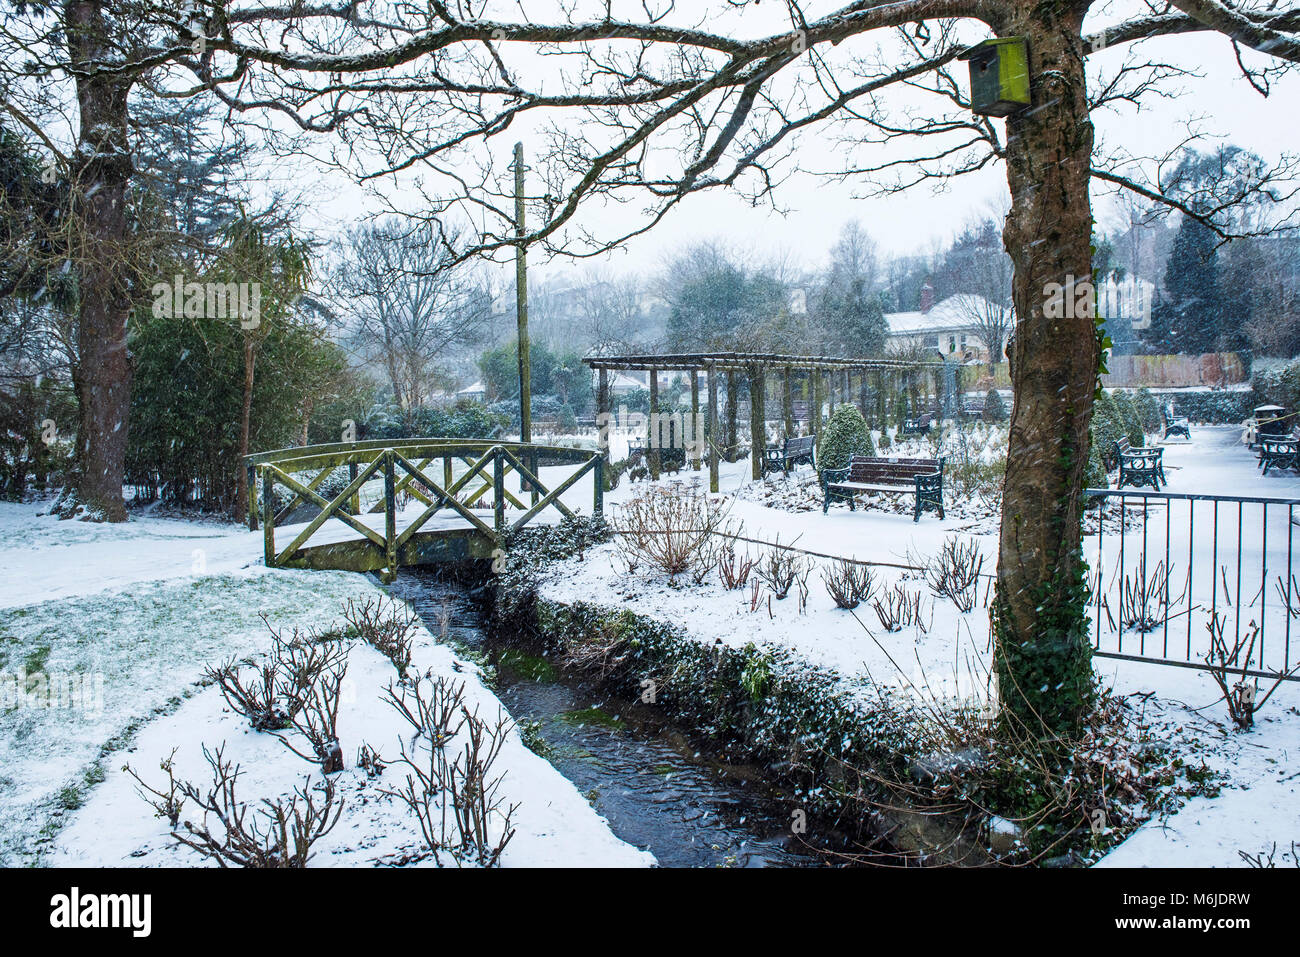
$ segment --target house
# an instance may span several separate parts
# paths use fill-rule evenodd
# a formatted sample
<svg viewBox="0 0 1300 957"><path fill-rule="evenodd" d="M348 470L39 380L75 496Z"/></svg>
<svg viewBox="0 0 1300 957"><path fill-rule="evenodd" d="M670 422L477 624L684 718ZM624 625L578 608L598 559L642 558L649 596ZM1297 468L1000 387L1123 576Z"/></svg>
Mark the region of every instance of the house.
<svg viewBox="0 0 1300 957"><path fill-rule="evenodd" d="M455 396L457 400L477 401L479 402L484 401L486 393L484 385L481 381L477 381L472 384L456 392Z"/></svg>
<svg viewBox="0 0 1300 957"><path fill-rule="evenodd" d="M987 347L979 332L987 317L1006 316L1006 332L1010 334L1012 326L1009 308L1000 307L978 295L965 293L951 296L937 303L933 303L933 290L927 283L922 292L920 309L916 311L888 313L884 316L889 329L886 346L891 351L917 348L967 360L987 361Z"/></svg>

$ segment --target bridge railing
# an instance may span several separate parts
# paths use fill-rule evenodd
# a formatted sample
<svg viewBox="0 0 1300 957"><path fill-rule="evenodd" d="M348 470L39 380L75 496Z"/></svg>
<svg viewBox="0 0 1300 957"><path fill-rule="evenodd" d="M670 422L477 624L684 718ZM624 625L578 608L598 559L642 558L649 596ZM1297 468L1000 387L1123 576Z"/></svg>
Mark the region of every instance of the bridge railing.
<svg viewBox="0 0 1300 957"><path fill-rule="evenodd" d="M434 518L449 512L496 546L504 532L521 528L549 509L571 518L575 513L561 497L586 475L592 475L592 513L603 513L604 457L598 451L510 442L458 439L413 439L396 441L379 440L298 447L250 455L244 460L249 484L249 530L263 529L265 563L272 568L290 563L331 518L343 524L382 553L388 574L395 574L401 549ZM275 528L286 523L301 505L319 509L282 548L276 544ZM411 521L399 528L398 502L412 499L425 506ZM347 484L329 499L320 490L339 470L346 470ZM568 474L543 480L542 468L556 465L573 466ZM364 514L384 514L383 530L365 522ZM289 491L289 503L276 507L276 485ZM518 494L506 480L513 475L518 477ZM363 491L381 493L367 503ZM477 512L491 512L490 522ZM507 516L512 509L523 514Z"/></svg>

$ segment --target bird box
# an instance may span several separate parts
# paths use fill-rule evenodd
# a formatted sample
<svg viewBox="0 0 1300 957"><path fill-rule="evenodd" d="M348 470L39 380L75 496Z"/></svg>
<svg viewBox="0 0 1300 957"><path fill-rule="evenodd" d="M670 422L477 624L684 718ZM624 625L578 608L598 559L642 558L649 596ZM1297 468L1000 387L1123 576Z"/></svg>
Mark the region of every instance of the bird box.
<svg viewBox="0 0 1300 957"><path fill-rule="evenodd" d="M979 114L1004 117L1023 109L1031 103L1027 45L1023 37L991 38L965 51L960 58L969 62L970 78L970 100L972 112Z"/></svg>

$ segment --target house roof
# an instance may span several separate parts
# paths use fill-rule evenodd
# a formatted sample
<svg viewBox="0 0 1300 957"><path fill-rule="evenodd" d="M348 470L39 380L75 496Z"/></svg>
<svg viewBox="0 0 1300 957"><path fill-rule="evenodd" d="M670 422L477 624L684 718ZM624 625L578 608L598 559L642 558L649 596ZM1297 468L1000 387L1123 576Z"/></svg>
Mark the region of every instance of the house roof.
<svg viewBox="0 0 1300 957"><path fill-rule="evenodd" d="M996 308L984 298L974 294L958 294L949 297L934 305L928 313L919 311L888 313L884 316L891 335L901 335L968 329L975 323L975 318L985 310Z"/></svg>

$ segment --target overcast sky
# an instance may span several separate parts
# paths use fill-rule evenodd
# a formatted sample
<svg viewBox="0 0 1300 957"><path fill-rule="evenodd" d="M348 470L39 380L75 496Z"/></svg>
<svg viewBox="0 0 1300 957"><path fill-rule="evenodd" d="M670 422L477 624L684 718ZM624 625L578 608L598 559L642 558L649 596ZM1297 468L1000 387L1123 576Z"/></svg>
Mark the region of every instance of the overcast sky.
<svg viewBox="0 0 1300 957"><path fill-rule="evenodd" d="M1005 170L998 165L942 184L939 191L924 186L891 198L860 198L853 183L838 183L809 175L797 175L781 187L777 199L788 211L783 215L768 208L754 208L738 197L716 191L690 197L653 231L606 258L614 271L653 272L674 249L696 239L722 238L763 258L785 252L809 269L819 268L843 223L854 218L861 220L884 253L903 254L922 252L947 240L971 219L992 214L1006 205ZM1229 41L1209 34L1159 38L1092 55L1089 69L1113 69L1129 55L1157 58L1204 74L1177 80L1173 88L1183 92L1176 100L1153 97L1140 113L1130 108L1122 115L1103 110L1093 113L1101 152L1122 148L1133 154L1162 154L1185 135L1185 121L1200 118L1200 129L1274 160L1283 152L1300 153L1300 125L1296 121L1300 99L1300 77L1276 83L1268 99L1255 92L1237 70ZM322 192L319 213L324 228L341 228L374 208L354 189L330 180ZM588 209L587 222L610 236L628 221L627 206L610 210ZM835 150L824 139L806 139L800 144L811 166L833 166ZM537 138L517 128L489 145L506 162L515 139L522 137L532 156L537 150ZM1115 218L1103 190L1094 193L1094 213L1105 229ZM1121 5L1097 7L1089 25L1117 22ZM551 266L535 261L535 278L573 268L565 261ZM782 5L764 7L776 16L771 32L784 28ZM745 26L761 33L759 21L749 14ZM971 25L973 41L985 35L977 25ZM1250 53L1247 63L1262 63L1265 59ZM960 78L965 82L965 65L957 64Z"/></svg>

